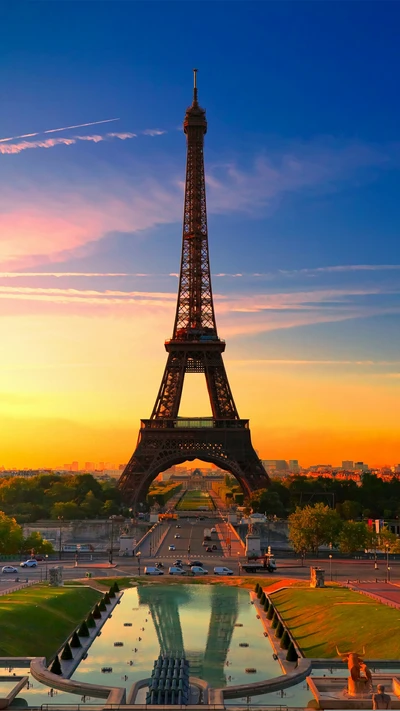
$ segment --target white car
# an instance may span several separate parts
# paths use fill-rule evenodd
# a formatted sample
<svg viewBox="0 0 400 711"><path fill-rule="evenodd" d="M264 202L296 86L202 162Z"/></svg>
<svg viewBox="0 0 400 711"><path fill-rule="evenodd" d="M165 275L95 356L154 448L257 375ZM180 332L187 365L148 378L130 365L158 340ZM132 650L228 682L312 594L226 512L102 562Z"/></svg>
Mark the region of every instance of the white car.
<svg viewBox="0 0 400 711"><path fill-rule="evenodd" d="M18 573L18 569L12 566L4 566L2 569L2 573Z"/></svg>
<svg viewBox="0 0 400 711"><path fill-rule="evenodd" d="M154 567L146 566L144 570L145 575L162 575L164 574L163 571L156 567Z"/></svg>
<svg viewBox="0 0 400 711"><path fill-rule="evenodd" d="M175 545L171 544L168 549L170 551L175 551L176 549Z"/></svg>
<svg viewBox="0 0 400 711"><path fill-rule="evenodd" d="M174 537L175 539L179 539L181 538L180 534L175 534Z"/></svg>
<svg viewBox="0 0 400 711"><path fill-rule="evenodd" d="M211 533L217 533L217 531L215 527L211 528Z"/></svg>
<svg viewBox="0 0 400 711"><path fill-rule="evenodd" d="M181 568L176 566L173 566L169 568L169 574L172 575L185 575L186 573L186 571L185 570Z"/></svg>
<svg viewBox="0 0 400 711"><path fill-rule="evenodd" d="M34 559L29 559L24 562L20 563L20 567L27 568L36 568L38 564L36 560Z"/></svg>
<svg viewBox="0 0 400 711"><path fill-rule="evenodd" d="M191 570L192 574L197 575L207 575L209 571L201 566L191 566Z"/></svg>
<svg viewBox="0 0 400 711"><path fill-rule="evenodd" d="M214 574L217 575L233 575L233 571L230 569L226 567L220 566L222 567L215 567L214 570Z"/></svg>

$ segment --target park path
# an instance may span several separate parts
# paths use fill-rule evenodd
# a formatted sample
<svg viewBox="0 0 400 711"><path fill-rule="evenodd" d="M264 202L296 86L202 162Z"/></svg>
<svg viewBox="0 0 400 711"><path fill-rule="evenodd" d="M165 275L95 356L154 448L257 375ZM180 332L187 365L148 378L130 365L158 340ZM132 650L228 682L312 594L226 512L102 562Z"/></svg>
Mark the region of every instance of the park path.
<svg viewBox="0 0 400 711"><path fill-rule="evenodd" d="M382 581L374 582L352 582L349 587L354 590L364 593L376 599L385 604L387 604L400 609L400 587L394 584Z"/></svg>

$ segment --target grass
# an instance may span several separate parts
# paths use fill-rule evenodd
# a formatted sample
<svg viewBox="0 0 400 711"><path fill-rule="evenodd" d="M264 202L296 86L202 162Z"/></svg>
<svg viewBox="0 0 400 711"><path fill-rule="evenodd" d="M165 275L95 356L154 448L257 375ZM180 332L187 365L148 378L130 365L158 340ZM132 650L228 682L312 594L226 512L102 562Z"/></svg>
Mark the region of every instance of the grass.
<svg viewBox="0 0 400 711"><path fill-rule="evenodd" d="M336 644L341 652L352 651L362 651L364 645L366 658L381 659L400 659L400 610L386 606L358 593L339 587L330 587L323 589L292 588L273 594L272 600L294 637L304 656L316 658L337 658Z"/></svg>
<svg viewBox="0 0 400 711"><path fill-rule="evenodd" d="M85 587L77 588L54 588L39 585L23 589L0 597L0 656L43 656L50 658L74 629L86 616L90 610L99 599L101 595L96 591Z"/></svg>
<svg viewBox="0 0 400 711"><path fill-rule="evenodd" d="M210 510L215 509L214 504L210 496L207 492L199 490L187 490L183 495L176 507L176 510L197 511L202 511L201 507L206 507Z"/></svg>
<svg viewBox="0 0 400 711"><path fill-rule="evenodd" d="M124 576L126 577L109 577L93 578L96 582L105 588L105 591L108 591L112 585L113 585L116 581L120 589L132 587L135 583L136 578L130 577Z"/></svg>

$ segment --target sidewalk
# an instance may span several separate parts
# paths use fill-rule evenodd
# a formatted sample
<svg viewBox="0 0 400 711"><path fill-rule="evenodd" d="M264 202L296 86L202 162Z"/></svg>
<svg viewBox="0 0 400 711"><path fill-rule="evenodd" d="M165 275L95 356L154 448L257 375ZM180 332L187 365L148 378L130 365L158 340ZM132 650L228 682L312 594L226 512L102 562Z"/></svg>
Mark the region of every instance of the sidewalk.
<svg viewBox="0 0 400 711"><path fill-rule="evenodd" d="M352 582L346 587L348 587L354 590L365 594L384 604L400 609L400 589L397 585L380 581L381 582L359 582L361 583Z"/></svg>

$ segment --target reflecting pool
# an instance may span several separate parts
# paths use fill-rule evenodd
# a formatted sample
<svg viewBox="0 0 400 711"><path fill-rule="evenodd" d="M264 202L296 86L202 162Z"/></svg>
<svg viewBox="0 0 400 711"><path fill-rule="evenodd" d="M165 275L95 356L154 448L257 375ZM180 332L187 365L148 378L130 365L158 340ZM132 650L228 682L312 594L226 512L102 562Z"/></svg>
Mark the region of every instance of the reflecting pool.
<svg viewBox="0 0 400 711"><path fill-rule="evenodd" d="M83 660L73 676L75 680L112 685L130 687L136 680L150 676L154 662L160 653L185 654L190 663L190 674L206 681L213 687L221 687L274 677L281 673L280 664L272 658L273 651L268 639L264 637L262 624L256 617L256 610L251 603L248 591L221 585L187 585L183 584L155 585L147 584L125 591L120 604L114 609L112 618L103 626L101 636L96 639L89 650L87 659ZM112 672L102 673L101 668L112 667ZM256 673L246 673L246 668L256 668ZM114 645L122 642L121 646Z"/></svg>

